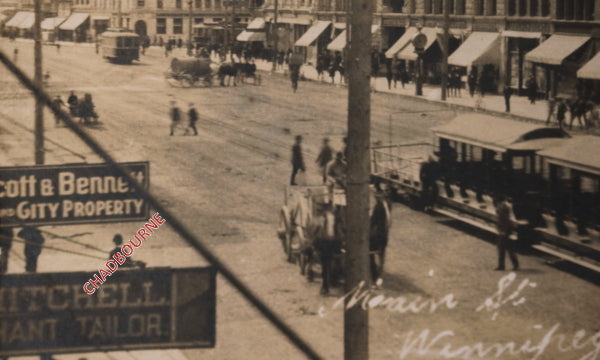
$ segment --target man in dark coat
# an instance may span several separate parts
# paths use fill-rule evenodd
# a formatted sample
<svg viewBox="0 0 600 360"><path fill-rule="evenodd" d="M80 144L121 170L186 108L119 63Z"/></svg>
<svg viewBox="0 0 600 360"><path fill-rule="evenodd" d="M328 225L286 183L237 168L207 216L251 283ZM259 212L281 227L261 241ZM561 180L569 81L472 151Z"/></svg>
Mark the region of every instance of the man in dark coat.
<svg viewBox="0 0 600 360"><path fill-rule="evenodd" d="M499 195L496 199L497 228L498 232L498 239L497 243L498 253L498 267L494 270L500 271L505 270L505 253L508 252L514 270L519 270L519 264L516 254L513 249L513 245L510 237L512 230L512 226L510 218L510 209L503 195Z"/></svg>
<svg viewBox="0 0 600 360"><path fill-rule="evenodd" d="M292 164L292 168L293 168L290 181L290 185L296 185L295 178L298 172L298 171L305 172L305 167L302 152L301 141L302 143L302 136L298 134L295 138L295 143L292 148L292 158L291 160Z"/></svg>
<svg viewBox="0 0 600 360"><path fill-rule="evenodd" d="M468 76L468 83L470 96L473 97L474 95L477 84L477 79L475 73L472 71L471 71Z"/></svg>
<svg viewBox="0 0 600 360"><path fill-rule="evenodd" d="M0 228L0 274L6 273L8 265L9 254L11 248L14 235L12 228Z"/></svg>
<svg viewBox="0 0 600 360"><path fill-rule="evenodd" d="M503 92L505 103L505 110L506 112L510 112L510 98L512 94L512 91L510 87L509 86L505 86Z"/></svg>
<svg viewBox="0 0 600 360"><path fill-rule="evenodd" d="M17 235L25 241L24 254L26 258L26 266L25 268L26 272L36 272L37 268L37 259L41 252L42 246L44 239L40 231L36 228L25 226Z"/></svg>
<svg viewBox="0 0 600 360"><path fill-rule="evenodd" d="M178 108L176 103L175 101L171 101L171 105L170 114L171 118L170 133L171 137L174 133L175 128L177 127L181 119L180 109Z"/></svg>
<svg viewBox="0 0 600 360"><path fill-rule="evenodd" d="M198 133L195 125L198 119L198 115L193 103L188 104L190 107L188 111L189 123L189 128L193 130L194 131L194 135L198 135Z"/></svg>
<svg viewBox="0 0 600 360"><path fill-rule="evenodd" d="M526 84L527 88L528 97L530 101L531 104L535 104L535 101L537 96L537 92L538 88L537 83L533 75L530 75L530 76Z"/></svg>
<svg viewBox="0 0 600 360"><path fill-rule="evenodd" d="M317 163L321 169L323 178L323 182L325 185L327 178L327 172L326 174L327 165L333 158L333 151L329 144L329 139L324 137L322 147L320 152L316 160Z"/></svg>

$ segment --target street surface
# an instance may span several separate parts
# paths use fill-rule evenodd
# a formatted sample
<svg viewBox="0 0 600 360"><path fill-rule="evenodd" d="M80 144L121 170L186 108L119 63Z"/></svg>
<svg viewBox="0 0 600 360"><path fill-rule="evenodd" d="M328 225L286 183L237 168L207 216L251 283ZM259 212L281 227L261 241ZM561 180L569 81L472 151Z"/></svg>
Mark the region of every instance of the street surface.
<svg viewBox="0 0 600 360"><path fill-rule="evenodd" d="M54 47L44 46L44 70L50 73L48 92L66 99L71 91L92 94L101 125L87 129L118 161L150 161L150 192L172 211L250 287L326 359L343 359L343 311L334 304L344 294L336 287L328 297L319 296L320 278L309 284L299 273L298 267L286 262L276 232L284 185L289 184L291 147L295 135L302 135L308 182L317 185L321 178L315 162L323 136L330 137L334 149L340 150L345 133L347 88L303 81L294 95L288 78L262 73L262 86L219 87L217 80L211 88L171 88L163 78L171 58L165 58L162 49L152 48L134 65L114 65L102 59L91 46L61 46L59 54ZM381 305L370 311L370 359L576 359L587 360L600 359L600 290L597 276L576 276L574 272L549 266L539 254L519 254L522 270L516 273L493 271L497 263L493 238L444 218L415 211L397 202L392 209L393 220L382 289L372 291L370 305L380 304L383 296L398 306ZM55 359L303 359L302 355L222 278L217 278L217 340L215 349L186 349L57 355ZM378 93L372 96L372 140L384 143L431 141L430 127L448 122L457 114L444 106ZM46 245L93 255L88 257L45 249L40 257L38 271L94 271L113 246L111 239L118 232L128 239L140 225L135 222L106 225L48 226L41 229L105 250L105 254L47 235ZM3 67L0 72L0 166L33 165L33 99ZM165 225L133 257L152 266L202 266L207 263ZM52 115L46 112L46 164L101 162L92 152L65 127L55 127ZM192 101L199 111L198 136L183 136L183 128L169 137L169 100L176 100L183 111ZM32 76L33 72L33 43L0 39L0 48L8 55L18 46L18 65ZM23 273L22 246L15 243L9 264L10 273ZM481 342L485 355L465 355L463 346L474 348ZM411 352L409 344L421 335L423 344L415 343Z"/></svg>

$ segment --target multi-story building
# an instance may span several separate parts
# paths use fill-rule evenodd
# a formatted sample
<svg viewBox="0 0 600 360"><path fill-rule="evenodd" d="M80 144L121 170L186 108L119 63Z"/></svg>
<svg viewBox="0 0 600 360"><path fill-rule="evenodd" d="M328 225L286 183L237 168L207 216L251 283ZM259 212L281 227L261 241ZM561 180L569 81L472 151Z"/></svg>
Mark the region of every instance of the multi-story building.
<svg viewBox="0 0 600 360"><path fill-rule="evenodd" d="M449 64L463 73L474 71L487 74L491 90L507 85L519 92L524 92L528 77L533 75L541 92L550 95L565 93L570 94L582 87L577 81L577 72L585 63L589 67L595 65L588 63L597 51L600 41L600 0L445 0L449 3ZM432 82L439 81L442 54L439 42L439 35L444 24L444 0L374 0L375 47L385 52L388 58L396 57L406 62L409 68L417 57L410 41L417 29L426 34L429 40L422 56L427 77ZM278 21L286 24L291 43L299 40L310 23L316 28L308 31L314 33L300 41L300 49L313 47L313 51L307 51L310 60L310 54L326 49L334 36L345 27L348 0L269 0L261 9L266 19L274 18L274 1L279 1Z"/></svg>

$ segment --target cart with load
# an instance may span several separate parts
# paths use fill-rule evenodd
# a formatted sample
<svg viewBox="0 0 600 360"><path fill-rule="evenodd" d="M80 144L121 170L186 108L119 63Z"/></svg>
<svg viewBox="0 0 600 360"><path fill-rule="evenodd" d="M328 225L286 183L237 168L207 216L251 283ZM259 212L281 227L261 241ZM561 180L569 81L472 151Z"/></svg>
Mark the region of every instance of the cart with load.
<svg viewBox="0 0 600 360"><path fill-rule="evenodd" d="M195 87L200 81L209 88L212 84L213 75L218 71L218 65L211 62L211 60L207 58L196 58L182 59L174 58L171 62L170 69L165 75L166 80L172 87Z"/></svg>

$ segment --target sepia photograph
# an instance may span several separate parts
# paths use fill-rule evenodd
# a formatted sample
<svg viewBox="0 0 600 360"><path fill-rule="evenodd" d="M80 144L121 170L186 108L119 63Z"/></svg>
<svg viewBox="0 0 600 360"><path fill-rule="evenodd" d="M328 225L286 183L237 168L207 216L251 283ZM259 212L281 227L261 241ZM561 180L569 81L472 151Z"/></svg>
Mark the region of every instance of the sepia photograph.
<svg viewBox="0 0 600 360"><path fill-rule="evenodd" d="M363 360L600 360L600 0L0 0L0 360L275 360L316 359Z"/></svg>

